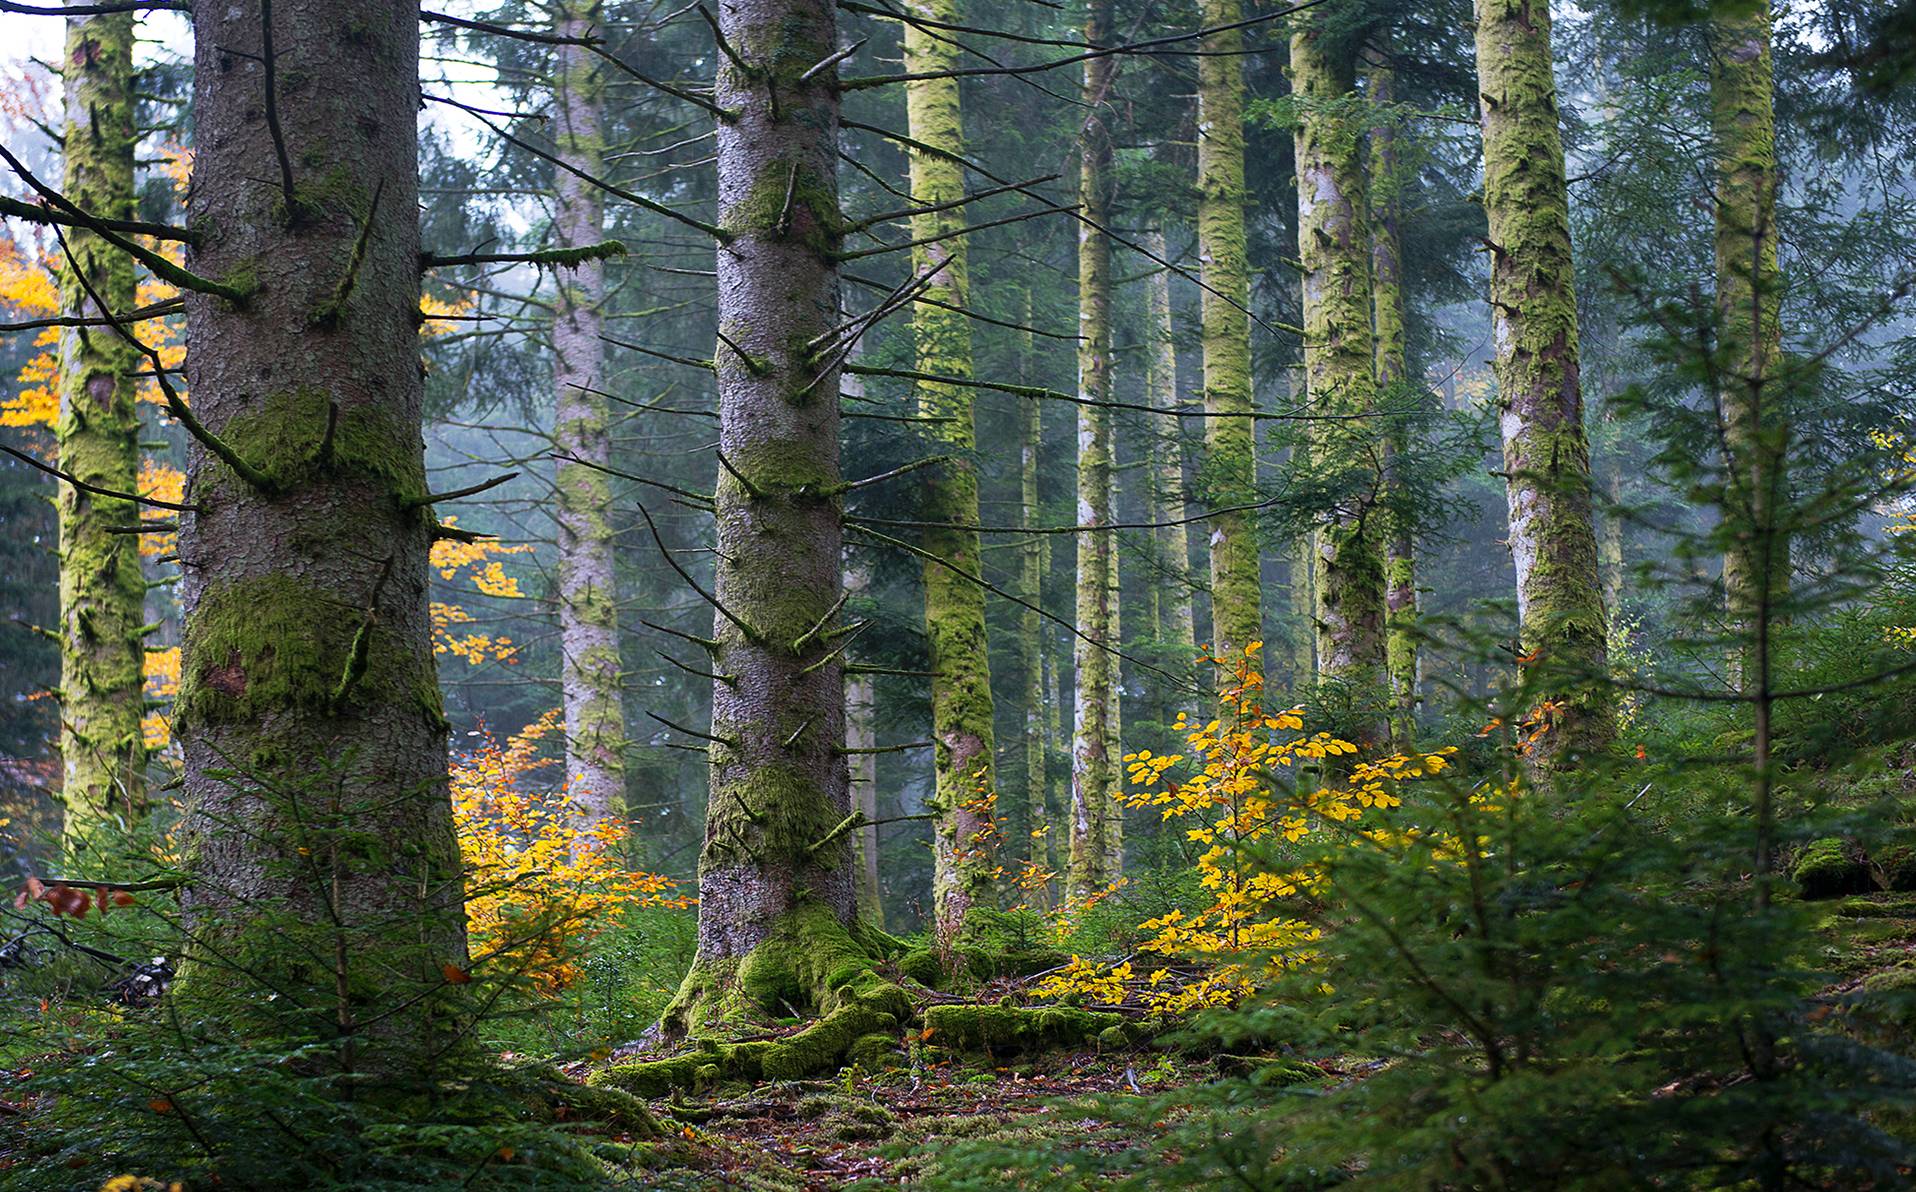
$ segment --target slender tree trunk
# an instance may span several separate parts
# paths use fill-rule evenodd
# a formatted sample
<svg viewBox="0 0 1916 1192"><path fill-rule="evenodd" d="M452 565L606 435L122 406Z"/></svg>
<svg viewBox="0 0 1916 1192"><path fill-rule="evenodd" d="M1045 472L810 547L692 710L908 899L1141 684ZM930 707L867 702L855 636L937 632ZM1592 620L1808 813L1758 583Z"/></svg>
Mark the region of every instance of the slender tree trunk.
<svg viewBox="0 0 1916 1192"><path fill-rule="evenodd" d="M1412 400L1413 384L1406 361L1403 289L1399 221L1403 175L1399 161L1397 116L1389 110L1394 101L1394 72L1383 54L1374 53L1366 59L1370 102L1379 113L1371 128L1370 212L1374 361L1378 391L1388 405L1402 406ZM1418 661L1415 549L1402 468L1408 442L1402 419L1391 419L1383 436L1388 532L1384 546L1386 668L1390 693L1390 734L1393 747L1403 752L1415 747Z"/></svg>
<svg viewBox="0 0 1916 1192"><path fill-rule="evenodd" d="M849 772L852 811L862 818L854 837L854 849L858 872L857 906L859 915L873 926L883 928L883 915L879 870L877 820L877 764L875 722L875 683L870 673L851 673L846 677L846 747L849 752ZM844 589L852 601L865 596L871 583L868 566L848 555Z"/></svg>
<svg viewBox="0 0 1916 1192"><path fill-rule="evenodd" d="M1153 521L1162 523L1155 536L1162 560L1164 576L1152 585L1158 600L1157 636L1168 650L1174 651L1180 666L1188 666L1194 656L1196 641L1194 623L1188 526L1177 523L1188 514L1185 496L1182 420L1167 418L1152 439L1154 450ZM1160 269L1151 276L1148 304L1148 393L1150 405L1170 409L1180 402L1169 271ZM1144 236L1144 247L1159 259L1168 259L1163 231L1155 228Z"/></svg>
<svg viewBox="0 0 1916 1192"><path fill-rule="evenodd" d="M1107 650L1115 644L1109 575L1115 542L1107 526L1111 524L1112 421L1108 407L1081 405L1078 412L1077 523L1090 529L1077 535L1076 624L1083 636L1073 644L1076 684L1067 893L1078 898L1102 888L1108 880L1105 830L1117 768L1110 752L1110 711L1117 674L1114 657ZM1090 401L1108 402L1111 390L1110 242L1102 231L1110 214L1112 149L1106 118L1115 68L1114 58L1105 55L1085 62L1082 93L1088 111L1082 131L1080 200L1084 217L1098 226L1079 225L1079 392ZM1111 32L1110 0L1092 0L1085 27L1085 41L1100 45Z"/></svg>
<svg viewBox="0 0 1916 1192"><path fill-rule="evenodd" d="M809 71L836 51L835 10L829 0L738 0L717 9L721 33L749 66L720 55L714 101L736 114L717 126L719 221L727 240L717 255L720 342L716 347L722 453L716 491L716 566L712 770L700 879L697 953L662 1026L673 1036L785 1004L825 1014L831 1025L788 1058L809 1070L837 1055L870 1026L869 938L858 915L845 743L844 676L837 652L847 628L838 624L842 563L839 482L839 351L808 346L839 323L836 70Z"/></svg>
<svg viewBox="0 0 1916 1192"><path fill-rule="evenodd" d="M993 713L983 588L963 576L981 573L980 537L975 531L940 528L925 531L924 548L941 561L924 567L925 619L932 670L931 699L935 747L934 936L947 951L961 935L969 909L990 894L992 797L995 793ZM914 274L931 279L913 310L912 328L919 371L968 379L972 370L971 322L961 311L968 297L964 208L949 207L912 217L912 239L933 241L913 249ZM952 204L964 198L962 119L958 78L947 75L906 84L907 121L912 138L940 152L914 149L909 153L912 201L925 207ZM962 385L919 383L917 395L921 414L944 419L930 432L951 459L925 473L927 521L972 526L980 521L972 392ZM908 73L947 73L957 66L960 48L948 35L907 22L903 39ZM961 16L956 0L912 0L911 9L920 19L952 24Z"/></svg>
<svg viewBox="0 0 1916 1192"><path fill-rule="evenodd" d="M1738 525L1723 561L1723 582L1732 629L1746 633L1760 604L1768 606L1773 624L1789 593L1791 545L1787 528L1779 525L1778 508L1786 503L1788 422L1774 374L1781 356L1780 279L1776 222L1777 176L1770 4L1765 0L1747 15L1716 19L1710 27L1712 137L1715 162L1715 267L1719 341L1728 360L1720 395L1725 427L1730 502ZM1737 656L1730 669L1741 675L1745 660Z"/></svg>
<svg viewBox="0 0 1916 1192"><path fill-rule="evenodd" d="M132 502L94 495L63 484L59 493L61 648L61 740L65 842L72 861L92 870L114 819L133 826L147 811L143 703L144 580L136 536L111 530L139 521L141 509ZM64 65L65 100L64 193L78 206L103 218L130 219L136 217L133 13L69 18ZM128 493L138 489L140 423L132 374L141 364L138 352L118 334L100 328L67 328L60 335L60 411L57 434L59 464L66 472L96 486ZM64 236L73 260L59 273L63 314L99 317L91 291L116 316L138 305L134 261L94 233L77 227Z"/></svg>
<svg viewBox="0 0 1916 1192"><path fill-rule="evenodd" d="M189 291L187 369L196 420L221 443L218 459L198 435L188 455L188 491L198 510L183 516L180 540L185 627L177 719L184 750L189 877L182 906L195 938L224 937L181 983L196 996L233 998L232 1016L260 1015L260 979L283 995L275 1016L311 1004L340 1042L343 1067L393 1073L442 1045L432 1029L445 967L465 962L461 877L447 784L447 735L430 644L428 554L436 522L426 498L419 353L418 26L413 8L370 0L278 0L268 42L259 5L196 0L194 12L196 163L189 221L204 236L187 261L193 271L251 292L244 305ZM215 974L223 956L249 958L243 989Z"/></svg>
<svg viewBox="0 0 1916 1192"><path fill-rule="evenodd" d="M1372 743L1382 738L1381 707L1385 675L1383 543L1387 533L1378 507L1382 457L1369 419L1335 420L1337 416L1370 412L1376 405L1376 387L1372 343L1371 245L1365 210L1358 121L1342 105L1353 88L1353 56L1308 15L1292 37L1292 84L1303 109L1295 136L1299 216L1299 247L1303 268L1304 353L1308 399L1313 412L1333 417L1313 426L1311 465L1319 482L1329 486L1336 503L1316 532L1313 550L1319 679L1339 685L1358 714L1354 731Z"/></svg>
<svg viewBox="0 0 1916 1192"><path fill-rule="evenodd" d="M1610 617L1615 619L1621 606L1625 577L1624 524L1621 509L1623 494L1623 478L1621 464L1612 464L1605 477L1606 499L1611 511L1599 520L1599 566L1605 607Z"/></svg>
<svg viewBox="0 0 1916 1192"><path fill-rule="evenodd" d="M1249 282L1245 220L1242 30L1231 27L1203 38L1198 68L1197 222L1201 280L1205 283L1201 305L1204 400L1207 413L1203 495L1213 510L1252 504L1256 494L1255 422L1247 416L1254 408L1250 353ZM1235 663L1242 658L1256 671L1260 661L1244 651L1262 636L1258 548L1254 517L1248 512L1220 513L1211 519L1212 650L1228 664L1219 668L1219 686L1235 685ZM1205 27L1233 26L1243 18L1242 0L1202 0L1199 19Z"/></svg>
<svg viewBox="0 0 1916 1192"><path fill-rule="evenodd" d="M1028 605L1020 610L1018 644L1023 682L1024 722L1022 732L1026 811L1025 857L1039 870L1049 870L1050 817L1047 761L1051 738L1047 730L1047 692L1044 675L1046 630L1042 616L1043 578L1049 569L1049 535L1031 534L1019 545L1019 595ZM1023 402L1023 440L1021 445L1020 504L1022 523L1028 528L1042 524L1039 488L1043 401ZM1033 344L1028 330L1020 335L1021 383L1032 384ZM1028 329L1032 324L1033 312L1030 286L1023 287L1023 323Z"/></svg>
<svg viewBox="0 0 1916 1192"><path fill-rule="evenodd" d="M1124 780L1122 731L1123 659L1116 653L1109 656L1110 681L1106 689L1107 703L1105 718L1106 740L1106 757L1110 775L1110 791L1113 795L1123 789ZM1107 883L1122 875L1123 851L1123 807L1114 799L1106 798L1103 817L1103 869ZM1117 537L1113 531L1105 560L1109 637L1113 645L1121 647L1124 642L1120 574L1120 552ZM1115 420L1113 416L1111 488L1108 507L1115 522L1119 506Z"/></svg>
<svg viewBox="0 0 1916 1192"><path fill-rule="evenodd" d="M1591 506L1588 448L1583 427L1573 266L1564 157L1559 133L1547 0L1478 0L1476 36L1491 264L1490 292L1509 513L1509 541L1516 572L1523 658L1535 677L1528 686L1539 708L1550 707L1552 726L1533 760L1544 770L1555 769L1608 745L1614 734L1614 710L1602 682L1607 668L1606 627Z"/></svg>
<svg viewBox="0 0 1916 1192"><path fill-rule="evenodd" d="M590 259L560 274L553 328L558 545L557 594L560 620L568 793L587 827L623 818L626 804L624 723L614 538L609 519L611 492L605 467L610 461L602 309L605 291L602 260ZM603 175L603 90L598 58L582 45L557 47L552 129L557 157L567 166L594 177ZM599 243L603 235L603 192L568 169L556 169L555 249L577 249ZM599 0L561 0L553 28L560 37L581 38L597 29Z"/></svg>

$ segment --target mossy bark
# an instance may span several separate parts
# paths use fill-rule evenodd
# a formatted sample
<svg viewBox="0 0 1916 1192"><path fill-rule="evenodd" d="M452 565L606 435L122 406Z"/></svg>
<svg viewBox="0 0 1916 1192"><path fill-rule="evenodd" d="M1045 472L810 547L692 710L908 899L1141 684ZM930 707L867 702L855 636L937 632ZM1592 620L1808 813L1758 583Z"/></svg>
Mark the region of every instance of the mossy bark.
<svg viewBox="0 0 1916 1192"><path fill-rule="evenodd" d="M827 0L740 0L717 10L722 33L747 64L719 58L714 100L737 115L717 126L718 209L727 242L717 255L720 343L716 346L722 467L716 485L715 643L710 792L700 867L696 957L662 1023L669 1036L725 1028L755 1014L782 1013L784 1003L826 1018L887 996L867 988L872 958L859 917L850 833L841 828L850 812L843 667L838 653L846 628L836 616L842 588L842 516L839 485L839 352L814 347L841 319L837 253L842 226L836 186L837 76L833 69L801 77L836 50L835 7Z"/></svg>
<svg viewBox="0 0 1916 1192"><path fill-rule="evenodd" d="M198 275L256 279L243 308L200 293L187 293L187 374L198 419L259 475L249 481L195 442L188 453L187 490L198 510L182 516L180 547L185 624L176 731L183 743L187 794L185 920L200 949L181 981L181 996L232 997L235 1014L313 1015L298 1027L336 1036L344 1064L367 1072L415 1070L443 1050L444 967L466 961L461 871L447 786L447 740L430 643L428 556L435 523L425 495L420 358L416 12L374 0L282 0L271 9L278 46L297 47L297 68L277 73L277 111L294 189L286 194L264 106L262 61L238 49L261 44L259 8L196 0L194 12L196 161L188 215L201 236L187 263ZM238 958L246 979L237 994L222 966ZM269 1009L260 983L281 995Z"/></svg>
<svg viewBox="0 0 1916 1192"><path fill-rule="evenodd" d="M108 865L113 825L133 826L148 810L142 728L144 585L137 535L111 531L140 521L141 508L129 501L90 494L63 483L59 488L62 796L65 806L64 839L70 862L89 870ZM70 18L63 69L65 89L64 194L79 207L106 219L136 217L133 13ZM138 489L140 423L133 375L142 359L122 336L98 326L63 329L59 342L60 411L56 431L59 466L92 485L128 493ZM74 227L65 237L73 262L59 270L62 313L99 318L88 288L118 317L138 305L134 261L93 232Z"/></svg>
<svg viewBox="0 0 1916 1192"><path fill-rule="evenodd" d="M1577 318L1567 188L1554 79L1548 6L1545 0L1477 0L1476 44L1485 163L1484 202L1491 262L1490 299L1509 515L1509 543L1514 563L1529 702L1552 709L1551 725L1533 759L1542 771L1560 768L1609 745L1616 727L1607 679L1606 618L1601 596L1580 383Z"/></svg>
<svg viewBox="0 0 1916 1192"><path fill-rule="evenodd" d="M1731 627L1744 633L1763 622L1775 623L1789 590L1791 543L1780 509L1786 505L1789 422L1778 378L1781 358L1780 277L1776 215L1778 176L1776 159L1771 7L1762 0L1747 14L1714 19L1709 29L1711 123L1714 165L1715 272L1719 346L1726 359L1720 391L1728 485L1727 502L1735 523L1723 563L1723 582ZM1747 677L1742 656L1732 658L1731 672Z"/></svg>
<svg viewBox="0 0 1916 1192"><path fill-rule="evenodd" d="M961 935L970 907L989 900L993 865L989 798L995 793L993 712L983 588L964 577L981 571L980 539L975 531L948 527L979 524L972 389L956 384L920 383L916 393L921 414L942 419L929 432L951 459L926 473L925 506L928 521L946 525L925 531L924 548L942 562L927 561L923 573L926 631L930 647L934 761L934 934L947 951ZM913 249L914 275L929 280L913 310L912 327L917 369L930 374L969 379L973 368L970 321L960 310L968 303L968 283L964 207L915 214L910 223L914 241L943 237ZM935 206L962 201L964 136L958 79L948 76L914 80L906 85L907 124L912 138L941 152L910 149L911 196L916 205ZM905 67L910 74L949 72L959 64L960 47L947 35L908 21L904 33ZM910 0L909 10L922 20L953 25L961 16L956 0Z"/></svg>
<svg viewBox="0 0 1916 1192"><path fill-rule="evenodd" d="M1201 40L1198 64L1197 226L1201 281L1201 341L1206 429L1206 457L1200 475L1202 496L1214 511L1246 505L1256 500L1255 421L1246 416L1254 407L1250 349L1249 280L1244 207L1246 201L1242 29L1230 27ZM1258 545L1254 518L1250 512L1219 513L1211 519L1209 554L1212 596L1212 648L1218 657L1235 661L1262 635ZM1242 0L1202 0L1199 20L1207 27L1233 26L1243 18ZM1236 684L1234 666L1218 667L1219 685ZM1258 657L1246 659L1256 670Z"/></svg>
<svg viewBox="0 0 1916 1192"><path fill-rule="evenodd" d="M856 902L860 916L874 927L882 928L884 920L880 887L877 824L877 765L875 721L875 684L870 673L849 673L846 678L846 731L852 811L862 817L859 828L852 834L858 875ZM844 583L848 597L855 602L867 594L870 584L870 572L863 562L848 554Z"/></svg>
<svg viewBox="0 0 1916 1192"><path fill-rule="evenodd" d="M1023 755L1024 855L1038 870L1050 870L1051 816L1049 806L1048 759L1050 746L1045 669L1046 626L1040 611L1043 601L1043 578L1049 571L1050 535L1030 534L1019 547L1018 595L1027 605L1019 610L1018 650L1024 719L1019 744ZM1020 507L1023 524L1029 528L1042 523L1039 484L1044 402L1024 402L1020 451ZM1021 383L1031 384L1035 360L1031 333L1020 332ZM1033 315L1031 287L1023 286L1023 323L1029 329Z"/></svg>
<svg viewBox="0 0 1916 1192"><path fill-rule="evenodd" d="M1314 13L1300 19L1291 39L1292 88L1300 109L1295 134L1307 400L1312 412L1326 417L1312 426L1310 464L1331 500L1312 542L1319 681L1339 686L1343 698L1360 713L1352 729L1372 744L1384 737L1385 663L1383 544L1389 534L1380 507L1382 463L1370 414L1376 407L1377 388L1372 343L1371 243L1365 202L1360 120L1346 102L1354 87L1354 53L1347 40L1335 36Z"/></svg>
<svg viewBox="0 0 1916 1192"><path fill-rule="evenodd" d="M1371 124L1369 191L1374 358L1378 394L1388 408L1402 408L1420 397L1406 360L1402 256L1400 234L1401 193L1405 178L1400 157L1398 118L1393 110L1395 75L1383 53L1374 51L1366 56L1367 97L1377 115ZM1408 444L1403 419L1391 418L1382 436L1387 531L1384 547L1385 660L1389 693L1390 736L1393 748L1404 751L1414 748L1418 666L1418 645L1415 546L1402 467Z"/></svg>
<svg viewBox="0 0 1916 1192"><path fill-rule="evenodd" d="M1186 513L1182 419L1165 418L1154 435L1152 521L1160 523L1155 537L1162 573L1152 584L1157 600L1156 634L1173 666L1189 666L1196 649L1188 526L1180 524ZM1154 271L1149 283L1147 330L1147 387L1150 405L1172 409L1180 404L1169 270ZM1160 259L1169 259L1163 230L1154 228L1143 239L1145 248Z"/></svg>
<svg viewBox="0 0 1916 1192"><path fill-rule="evenodd" d="M1078 898L1101 888L1110 880L1106 828L1119 768L1110 751L1110 715L1117 676L1110 577L1115 540L1110 530L1113 427L1108 407L1080 405L1077 418L1077 523L1087 529L1077 535L1075 622L1081 636L1074 644L1075 693L1071 798L1066 884L1067 895ZM1081 133L1080 204L1088 223L1079 226L1079 393L1090 401L1108 402L1111 392L1111 250L1106 228L1112 203L1112 143L1107 123L1115 63L1106 55L1084 63L1082 93L1086 114ZM1086 16L1085 41L1099 45L1111 32L1110 0L1094 0Z"/></svg>
<svg viewBox="0 0 1916 1192"><path fill-rule="evenodd" d="M586 828L623 818L626 804L625 733L610 481L604 469L610 460L602 307L605 295L604 264L590 258L559 272L553 326L554 367L558 561L556 593L561 633L561 681L565 722L567 792ZM599 59L585 46L568 44L556 48L551 126L556 156L566 165L593 177L602 175L604 98ZM604 228L602 191L567 169L556 169L553 247L564 251L601 243ZM599 0L563 0L554 13L554 33L579 39L598 27Z"/></svg>

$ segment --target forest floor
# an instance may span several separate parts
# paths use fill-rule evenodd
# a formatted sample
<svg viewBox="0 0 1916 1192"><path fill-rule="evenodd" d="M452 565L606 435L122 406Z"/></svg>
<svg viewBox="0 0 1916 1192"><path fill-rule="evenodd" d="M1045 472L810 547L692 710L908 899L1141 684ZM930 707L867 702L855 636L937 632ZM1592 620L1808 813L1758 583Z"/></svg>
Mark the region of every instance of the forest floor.
<svg viewBox="0 0 1916 1192"><path fill-rule="evenodd" d="M810 1192L814 1189L940 1187L938 1160L959 1142L987 1141L1017 1148L1120 1151L1133 1142L1120 1127L1085 1109L1080 1098L1149 1096L1215 1077L1215 1064L1144 1049L1111 1052L1057 1052L1001 1064L985 1060L941 1061L869 1074L853 1071L829 1079L764 1083L725 1089L714 1095L655 1100L652 1107L678 1135L662 1150L633 1146L630 1174L647 1188L679 1190L742 1189L754 1192Z"/></svg>

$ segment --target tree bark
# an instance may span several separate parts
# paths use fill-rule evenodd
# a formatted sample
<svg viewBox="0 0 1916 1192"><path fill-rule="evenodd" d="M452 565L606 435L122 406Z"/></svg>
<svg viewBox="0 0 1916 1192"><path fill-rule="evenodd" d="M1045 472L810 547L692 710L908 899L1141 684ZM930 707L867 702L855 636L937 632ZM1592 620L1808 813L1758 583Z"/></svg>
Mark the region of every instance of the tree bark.
<svg viewBox="0 0 1916 1192"><path fill-rule="evenodd" d="M991 799L995 795L993 710L983 588L965 577L982 571L979 535L971 530L936 528L925 531L923 548L941 562L925 561L925 621L933 673L931 688L934 748L934 936L947 953L962 934L969 909L989 897L993 856ZM918 371L968 380L973 369L970 321L960 310L969 300L964 207L949 207L912 216L912 239L924 242L912 251L914 275L931 279L913 310L912 327ZM925 495L928 522L975 526L980 521L972 391L963 385L920 382L916 390L920 414L948 420L932 424L931 436L951 459L927 472ZM931 148L910 150L911 196L916 205L956 204L964 198L962 115L958 79L947 75L906 84L907 120L911 138ZM912 74L948 72L958 66L960 48L949 36L908 21L904 34L905 68ZM956 0L911 0L910 10L922 20L955 24L961 15Z"/></svg>
<svg viewBox="0 0 1916 1192"><path fill-rule="evenodd" d="M1292 86L1302 110L1295 135L1307 401L1313 413L1329 419L1312 425L1311 464L1318 482L1325 485L1334 503L1313 537L1318 678L1339 687L1356 715L1352 729L1370 745L1383 738L1382 687L1385 677L1383 543L1386 533L1378 507L1382 461L1372 420L1361 416L1375 409L1377 392L1372 344L1371 246L1365 211L1360 130L1343 103L1354 87L1353 52L1333 39L1315 17L1305 17L1292 36Z"/></svg>
<svg viewBox="0 0 1916 1192"><path fill-rule="evenodd" d="M1250 352L1249 283L1245 220L1242 29L1225 28L1202 39L1198 71L1198 248L1203 289L1201 307L1204 400L1207 413L1202 495L1213 510L1252 504L1256 494L1255 422L1246 416L1254 407ZM1219 513L1211 519L1210 548L1213 653L1227 662L1216 676L1220 687L1236 685L1235 662L1242 660L1261 673L1260 659L1244 654L1248 645L1262 639L1259 559L1255 520L1249 512ZM1232 26L1243 19L1242 0L1202 0L1199 19L1205 27Z"/></svg>
<svg viewBox="0 0 1916 1192"><path fill-rule="evenodd" d="M838 87L834 68L805 74L836 51L835 9L829 0L739 0L717 9L721 34L746 63L720 55L714 101L735 114L717 125L719 221L727 240L716 256L720 342L716 347L722 465L716 484L716 610L710 792L702 857L696 956L661 1025L673 1036L788 1005L826 1015L816 1047L791 1050L790 1062L810 1066L844 1053L844 1032L869 1023L870 941L858 916L846 758L844 678L837 652L847 628L836 623L842 583L838 394L842 345L811 346L841 321L837 257L841 227L836 175Z"/></svg>
<svg viewBox="0 0 1916 1192"><path fill-rule="evenodd" d="M1509 541L1516 574L1527 697L1552 723L1531 758L1540 770L1558 769L1610 744L1616 726L1606 678L1606 631L1591 505L1588 447L1583 427L1573 266L1564 157L1559 131L1547 3L1543 0L1478 0L1476 38L1485 164L1484 198L1491 254L1490 296L1509 514Z"/></svg>
<svg viewBox="0 0 1916 1192"><path fill-rule="evenodd" d="M1780 280L1776 218L1777 190L1771 8L1764 0L1750 14L1714 19L1709 27L1710 87L1714 165L1715 270L1719 344L1727 359L1719 395L1725 431L1729 505L1736 523L1723 562L1723 583L1732 631L1746 633L1761 615L1773 624L1784 620L1777 611L1789 596L1791 543L1778 509L1787 503L1788 419L1774 374L1781 357ZM1733 657L1731 671L1740 676L1746 668L1742 657Z"/></svg>
<svg viewBox="0 0 1916 1192"><path fill-rule="evenodd" d="M1384 54L1372 52L1366 59L1369 101L1378 114L1371 127L1369 187L1374 358L1377 390L1387 406L1400 407L1418 398L1406 359L1400 231L1401 191L1404 178L1399 160L1397 116L1389 110L1394 101L1394 72ZM1415 548L1402 463L1408 444L1403 419L1391 418L1382 437L1388 530L1384 545L1385 654L1390 706L1390 735L1393 748L1407 752L1415 745L1418 661Z"/></svg>
<svg viewBox="0 0 1916 1192"><path fill-rule="evenodd" d="M871 674L860 672L846 676L846 747L849 752L849 776L852 811L862 818L854 837L854 849L858 872L857 906L859 915L875 927L882 928L884 922L879 874L877 820L877 767L875 717L875 685ZM848 554L844 589L854 601L867 594L870 584L869 567Z"/></svg>
<svg viewBox="0 0 1916 1192"><path fill-rule="evenodd" d="M134 502L87 493L63 483L59 490L61 649L61 734L65 844L70 861L90 869L110 862L112 821L133 827L147 812L143 710L144 580L136 535L111 531L140 521L141 509ZM76 205L103 219L135 219L134 14L116 13L68 19L64 75L66 112L63 191ZM56 432L59 464L68 474L102 488L131 493L138 489L140 423L133 376L141 356L124 338L105 328L74 328L60 334L60 412ZM89 230L75 227L64 235L73 260L59 271L62 314L72 317L118 315L137 306L136 270L132 258ZM99 312L89 291L108 307Z"/></svg>
<svg viewBox="0 0 1916 1192"><path fill-rule="evenodd" d="M185 624L177 714L186 767L188 884L182 906L195 938L229 940L194 960L193 994L236 998L235 1014L324 1014L312 1028L335 1033L345 1068L394 1072L434 1045L444 966L465 963L462 886L447 785L447 735L430 644L428 555L435 524L425 485L419 348L418 31L414 8L371 0L281 0L270 9L279 60L270 95L261 5L196 0L194 13L196 166L189 200L190 224L202 233L188 267L249 292L243 305L189 291L187 368L195 415L243 467L196 439L188 455L188 490L198 509L183 516L180 543ZM249 961L244 989L222 990L217 965L237 952ZM283 996L271 1011L260 1002L261 979Z"/></svg>
<svg viewBox="0 0 1916 1192"><path fill-rule="evenodd" d="M1157 637L1182 668L1190 665L1196 646L1192 597L1189 528L1180 522L1186 515L1182 420L1167 417L1152 439L1154 450L1153 521L1161 524L1155 535L1164 575L1152 585L1158 600ZM1180 404L1169 270L1158 270L1150 279L1147 328L1149 405L1171 409ZM1144 236L1144 247L1159 259L1169 259L1162 229L1153 229Z"/></svg>
<svg viewBox="0 0 1916 1192"><path fill-rule="evenodd" d="M1027 605L1020 609L1018 643L1024 710L1021 743L1025 789L1025 857L1038 871L1049 871L1050 819L1048 773L1047 691L1044 677L1046 629L1042 615L1043 579L1049 568L1049 535L1029 534L1019 546L1019 596ZM1020 470L1020 505L1022 522L1028 528L1042 524L1039 488L1044 402L1024 402ZM1030 331L1020 333L1021 383L1032 384L1033 346ZM1029 329L1033 316L1031 288L1023 286L1023 322Z"/></svg>
<svg viewBox="0 0 1916 1192"><path fill-rule="evenodd" d="M624 713L613 531L609 519L611 492L606 467L610 462L603 328L604 264L596 257L559 272L553 328L558 546L557 595L560 622L568 793L587 828L622 819L626 803ZM552 128L556 157L569 168L555 169L554 247L563 250L597 245L603 238L603 192L571 170L597 178L603 174L603 87L598 58L583 45L557 46ZM580 39L597 28L599 0L562 0L554 19L555 34Z"/></svg>
<svg viewBox="0 0 1916 1192"><path fill-rule="evenodd" d="M1077 536L1076 625L1083 637L1074 642L1075 694L1070 834L1066 884L1067 895L1079 899L1102 888L1108 882L1106 831L1117 768L1110 752L1110 713L1116 679L1110 576L1114 539L1111 530L1112 421L1108 407L1078 406L1077 524L1089 528ZM1088 112L1082 127L1080 201L1087 223L1079 226L1079 389L1081 397L1098 402L1109 401L1111 390L1110 242L1100 228L1108 226L1112 193L1112 144L1106 121L1116 63L1110 55L1086 60L1081 93ZM1085 40L1096 46L1111 34L1110 0L1093 0L1086 19Z"/></svg>

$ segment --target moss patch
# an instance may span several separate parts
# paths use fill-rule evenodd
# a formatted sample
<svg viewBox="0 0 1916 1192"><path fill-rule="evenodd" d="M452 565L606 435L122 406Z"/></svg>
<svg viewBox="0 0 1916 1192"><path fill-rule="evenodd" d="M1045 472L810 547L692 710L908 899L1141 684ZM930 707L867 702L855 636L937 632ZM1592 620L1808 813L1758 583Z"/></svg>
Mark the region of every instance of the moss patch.
<svg viewBox="0 0 1916 1192"><path fill-rule="evenodd" d="M1079 1046L1111 1027L1122 1029L1125 1023L1121 1015L1063 1007L1029 1008L969 1005L942 1005L928 1008L923 1019L932 1040L945 1047L965 1052L1013 1053Z"/></svg>
<svg viewBox="0 0 1916 1192"><path fill-rule="evenodd" d="M1805 900L1825 899L1867 892L1874 886L1861 851L1840 837L1825 837L1809 843L1799 852L1791 867L1791 876Z"/></svg>

